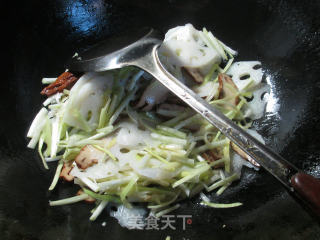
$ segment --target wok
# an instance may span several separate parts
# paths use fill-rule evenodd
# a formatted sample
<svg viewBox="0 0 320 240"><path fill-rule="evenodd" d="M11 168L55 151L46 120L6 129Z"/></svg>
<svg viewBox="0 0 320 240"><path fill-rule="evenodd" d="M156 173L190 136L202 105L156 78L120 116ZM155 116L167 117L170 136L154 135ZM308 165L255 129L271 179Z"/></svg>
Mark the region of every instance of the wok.
<svg viewBox="0 0 320 240"><path fill-rule="evenodd" d="M320 239L320 228L317 222L311 217L291 198L277 181L263 170L258 172L244 168L241 181L232 185L220 198L211 193L212 201L229 202L239 201L245 203L242 207L230 209L210 209L200 206L198 197L182 202L182 207L171 214L178 215L191 215L192 223L187 225L184 231L180 222L175 223L176 230L168 228L161 230L129 230L121 227L105 210L94 223L88 220L92 206L82 203L54 208L48 206L48 200L72 196L78 189L71 184L61 183L51 194L47 190L55 170L55 163L51 163L49 172L44 169L36 152L26 148L26 131L44 99L40 95L42 77L54 77L66 69L64 65L76 50L83 49L118 32L149 25L164 32L172 27L190 22L198 28L205 27L213 31L218 38L240 52L238 60L261 60L266 74L266 81L271 85L272 93L269 100L265 117L255 122L255 127L265 138L268 145L298 167L316 177L320 177L319 119L320 101L319 68L320 46L320 5L318 1L173 1L104 1L100 0L84 1L34 1L14 3L6 7L4 34L5 43L3 47L5 65L3 69L1 102L0 187L0 233L3 239L149 239L163 239L169 235L175 239Z"/></svg>

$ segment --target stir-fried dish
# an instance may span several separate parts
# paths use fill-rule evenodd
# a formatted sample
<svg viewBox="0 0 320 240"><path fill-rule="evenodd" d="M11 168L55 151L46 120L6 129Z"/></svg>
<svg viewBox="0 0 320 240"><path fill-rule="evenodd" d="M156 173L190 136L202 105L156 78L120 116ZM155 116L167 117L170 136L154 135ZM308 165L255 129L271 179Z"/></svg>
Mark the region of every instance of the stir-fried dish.
<svg viewBox="0 0 320 240"><path fill-rule="evenodd" d="M48 85L41 93L47 96L42 108L36 116L27 135L31 139L27 147L37 148L45 168L49 168L46 162L57 161L57 168L49 189L53 190L59 181L72 181L79 186L78 194L69 198L49 202L51 206L66 204L82 201L94 203L91 220L95 220L105 207L111 202L130 208L143 201L152 214L158 217L179 207L179 201L200 194L204 205L212 207L237 207L242 203L214 203L203 193L215 191L217 195L221 194L235 181L239 180L242 165L258 169L259 165L255 162L218 130L171 93L155 79L140 69L133 67L127 67L121 69L97 73L93 72L79 73L64 72L57 78L44 78L43 83ZM190 24L169 29L159 50L162 62L171 73L239 126L263 142L262 138L255 130L251 129L252 120L260 118L263 114L265 104L260 97L267 89L262 80L263 74L260 61L246 61L234 62L236 52L216 38L212 33L204 28L201 32Z"/></svg>

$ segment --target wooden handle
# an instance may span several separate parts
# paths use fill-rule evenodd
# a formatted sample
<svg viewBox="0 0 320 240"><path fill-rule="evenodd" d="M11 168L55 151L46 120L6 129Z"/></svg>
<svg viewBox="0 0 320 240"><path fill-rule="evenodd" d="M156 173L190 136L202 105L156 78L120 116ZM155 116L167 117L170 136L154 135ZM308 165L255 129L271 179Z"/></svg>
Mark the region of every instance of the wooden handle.
<svg viewBox="0 0 320 240"><path fill-rule="evenodd" d="M291 180L291 184L300 198L302 198L302 200L306 201L309 206L314 213L320 217L320 179L318 179L312 176L305 173L299 172L292 176Z"/></svg>

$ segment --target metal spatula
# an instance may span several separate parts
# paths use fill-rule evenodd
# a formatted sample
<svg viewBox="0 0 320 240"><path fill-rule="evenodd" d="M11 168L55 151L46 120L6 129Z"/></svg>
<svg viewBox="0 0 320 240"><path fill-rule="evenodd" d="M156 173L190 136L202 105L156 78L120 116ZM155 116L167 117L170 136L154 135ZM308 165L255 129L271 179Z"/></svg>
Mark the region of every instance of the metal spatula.
<svg viewBox="0 0 320 240"><path fill-rule="evenodd" d="M140 31L113 38L94 47L80 54L80 57L72 59L66 67L72 71L88 72L91 71L99 72L129 66L135 66L144 70L153 76L172 92L223 133L227 137L238 146L254 160L280 181L292 195L296 196L303 202L318 216L320 216L320 180L300 171L290 163L250 135L226 117L218 110L213 107L174 77L164 68L159 59L157 49L162 43L160 34L152 29L141 29Z"/></svg>

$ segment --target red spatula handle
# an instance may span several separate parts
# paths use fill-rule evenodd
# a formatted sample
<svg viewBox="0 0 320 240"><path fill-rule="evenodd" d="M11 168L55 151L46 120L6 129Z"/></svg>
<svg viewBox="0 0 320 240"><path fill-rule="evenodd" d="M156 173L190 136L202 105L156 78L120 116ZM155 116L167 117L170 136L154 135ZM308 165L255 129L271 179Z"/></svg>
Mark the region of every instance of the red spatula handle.
<svg viewBox="0 0 320 240"><path fill-rule="evenodd" d="M291 184L295 191L299 196L303 200L307 202L309 206L313 211L316 214L320 217L320 179L318 179L308 174L300 172L297 173L291 177Z"/></svg>

